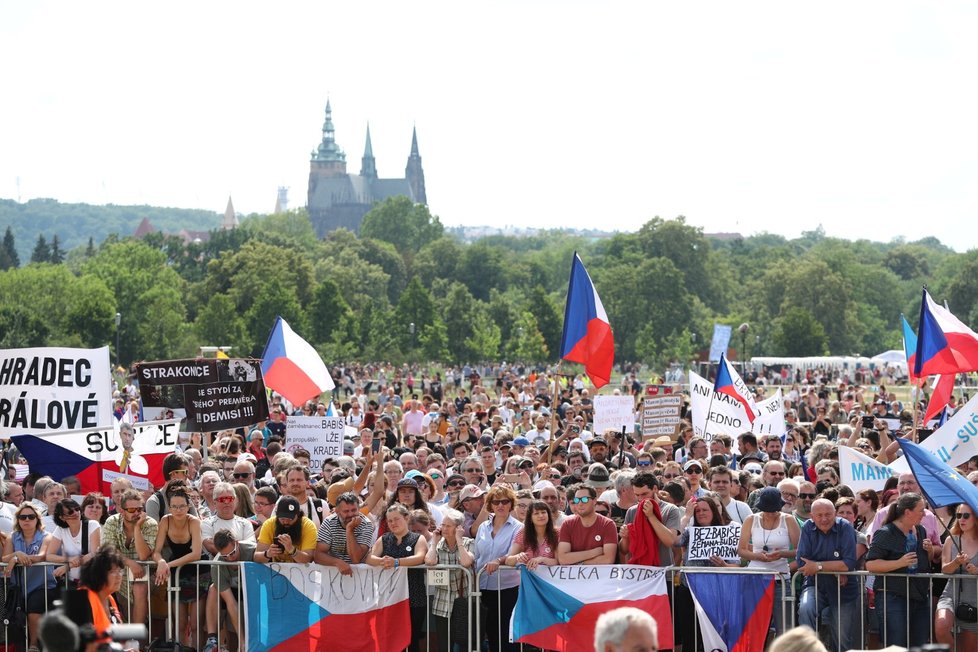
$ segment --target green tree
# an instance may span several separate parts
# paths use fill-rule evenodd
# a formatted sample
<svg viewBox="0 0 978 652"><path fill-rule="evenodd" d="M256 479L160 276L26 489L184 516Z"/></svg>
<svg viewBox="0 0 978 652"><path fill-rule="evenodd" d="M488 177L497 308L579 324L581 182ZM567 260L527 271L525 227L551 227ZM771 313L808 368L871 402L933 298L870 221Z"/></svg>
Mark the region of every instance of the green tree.
<svg viewBox="0 0 978 652"><path fill-rule="evenodd" d="M492 361L498 359L500 351L501 339L500 329L489 317L485 311L478 311L472 321L472 335L466 339L465 344L473 360Z"/></svg>
<svg viewBox="0 0 978 652"><path fill-rule="evenodd" d="M405 351L414 349L417 345L417 337L428 325L432 324L437 315L435 304L429 291L422 286L419 279L415 275L408 284L399 301L394 313L394 328L400 335L399 340L400 350ZM410 324L414 324L413 332L411 332Z"/></svg>
<svg viewBox="0 0 978 652"><path fill-rule="evenodd" d="M444 229L438 217L432 215L424 204L416 204L404 196L396 196L387 199L373 207L363 218L360 229L361 238L371 238L391 243L400 253L412 255L418 252L424 244L442 236Z"/></svg>
<svg viewBox="0 0 978 652"><path fill-rule="evenodd" d="M77 336L80 346L92 348L99 347L113 341L116 300L103 280L93 276L82 276L74 279L69 292L64 293L65 310L64 315L64 332Z"/></svg>
<svg viewBox="0 0 978 652"><path fill-rule="evenodd" d="M212 296L202 310L198 313L194 326L198 340L201 345L215 346L232 346L236 355L249 342L247 337L245 324L238 312L234 301L228 294L217 294ZM245 355L251 351L244 350Z"/></svg>
<svg viewBox="0 0 978 652"><path fill-rule="evenodd" d="M308 337L308 327L306 315L299 301L294 288L288 288L276 277L258 289L257 294L244 316L244 321L251 355L259 357L278 316L281 316L300 337Z"/></svg>
<svg viewBox="0 0 978 652"><path fill-rule="evenodd" d="M51 242L48 262L55 264L59 264L64 263L65 253L60 244L58 235L56 233L53 237Z"/></svg>
<svg viewBox="0 0 978 652"><path fill-rule="evenodd" d="M446 235L424 244L414 258L413 265L414 273L418 275L424 285L430 287L438 279L455 279L458 275L457 271L459 263L463 258L463 249L460 243L453 237Z"/></svg>
<svg viewBox="0 0 978 652"><path fill-rule="evenodd" d="M339 336L341 341L350 337L348 330L353 318L353 313L335 281L327 278L318 285L314 293L310 311L311 331L313 341L319 344L323 344L334 341L334 336Z"/></svg>
<svg viewBox="0 0 978 652"><path fill-rule="evenodd" d="M421 347L425 360L434 361L446 361L450 357L448 345L448 338L447 329L444 323L441 319L436 317L432 323L425 326L421 333L420 338Z"/></svg>
<svg viewBox="0 0 978 652"><path fill-rule="evenodd" d="M506 286L505 257L502 249L494 246L490 246L480 242L469 246L468 250L459 264L458 273L461 281L466 284L474 298L481 301L488 301L491 287L505 292Z"/></svg>
<svg viewBox="0 0 978 652"><path fill-rule="evenodd" d="M784 314L775 321L774 336L774 343L778 355L792 357L819 356L827 354L827 336L821 323L807 309L795 306L787 309Z"/></svg>
<svg viewBox="0 0 978 652"><path fill-rule="evenodd" d="M0 245L0 270L4 270L19 267L20 263L19 256L16 249L16 245L14 235L10 226L8 225L4 234L2 245Z"/></svg>
<svg viewBox="0 0 978 652"><path fill-rule="evenodd" d="M536 321L532 314L528 312L523 312L518 317L512 330L512 336L506 348L509 356L515 361L524 362L545 362L551 359L545 340L537 326Z"/></svg>
<svg viewBox="0 0 978 652"><path fill-rule="evenodd" d="M50 262L51 252L50 248L43 234L40 234L35 245L31 258L31 263L45 263Z"/></svg>
<svg viewBox="0 0 978 652"><path fill-rule="evenodd" d="M547 351L553 360L558 358L560 353L560 343L563 327L563 318L558 308L542 286L536 285L530 293L527 304L527 311L533 316L537 327L543 338Z"/></svg>
<svg viewBox="0 0 978 652"><path fill-rule="evenodd" d="M146 318L140 318L135 328L139 354L143 359L154 360L189 357L193 354L195 348L191 336L191 329L185 318L186 312L183 298L176 286L156 285L141 295L139 299L141 308L145 311Z"/></svg>
<svg viewBox="0 0 978 652"><path fill-rule="evenodd" d="M43 320L24 307L13 305L0 306L0 349L18 348L47 346L49 333L47 326Z"/></svg>
<svg viewBox="0 0 978 652"><path fill-rule="evenodd" d="M448 336L449 350L454 362L472 361L470 349L466 346L466 341L473 336L473 322L477 308L477 304L466 286L458 281L454 281L449 288L445 299L442 303L442 318L445 324Z"/></svg>

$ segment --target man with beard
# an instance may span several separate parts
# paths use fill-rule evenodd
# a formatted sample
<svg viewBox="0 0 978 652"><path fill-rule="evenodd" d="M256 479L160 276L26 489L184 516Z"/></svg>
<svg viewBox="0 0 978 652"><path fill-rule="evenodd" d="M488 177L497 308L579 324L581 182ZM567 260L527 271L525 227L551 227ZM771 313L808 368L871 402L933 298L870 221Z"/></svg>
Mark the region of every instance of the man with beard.
<svg viewBox="0 0 978 652"><path fill-rule="evenodd" d="M769 435L764 443L764 448L768 458L768 460L782 461L782 443L780 437L777 435Z"/></svg>
<svg viewBox="0 0 978 652"><path fill-rule="evenodd" d="M374 527L370 521L359 514L359 498L352 492L345 492L337 498L333 514L324 521L318 530L315 560L318 564L337 567L343 575L352 575L350 564L362 563L367 555L373 542Z"/></svg>
<svg viewBox="0 0 978 652"><path fill-rule="evenodd" d="M281 498L276 507L275 516L265 521L260 530L254 561L261 563L277 562L282 563L308 563L313 561L316 547L317 530L313 522L303 515L299 503L294 497L287 495Z"/></svg>
<svg viewBox="0 0 978 652"><path fill-rule="evenodd" d="M588 442L591 460L593 462L604 464L607 463L609 450L607 442L602 437L595 437Z"/></svg>

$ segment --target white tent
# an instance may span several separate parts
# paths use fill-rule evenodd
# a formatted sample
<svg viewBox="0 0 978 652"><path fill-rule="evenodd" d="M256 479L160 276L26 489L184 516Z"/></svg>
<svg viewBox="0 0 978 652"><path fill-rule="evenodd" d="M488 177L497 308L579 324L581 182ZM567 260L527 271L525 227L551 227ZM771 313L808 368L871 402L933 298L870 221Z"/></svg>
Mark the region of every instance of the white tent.
<svg viewBox="0 0 978 652"><path fill-rule="evenodd" d="M906 353L902 350L888 350L871 358L871 362L879 364L901 364L906 365Z"/></svg>

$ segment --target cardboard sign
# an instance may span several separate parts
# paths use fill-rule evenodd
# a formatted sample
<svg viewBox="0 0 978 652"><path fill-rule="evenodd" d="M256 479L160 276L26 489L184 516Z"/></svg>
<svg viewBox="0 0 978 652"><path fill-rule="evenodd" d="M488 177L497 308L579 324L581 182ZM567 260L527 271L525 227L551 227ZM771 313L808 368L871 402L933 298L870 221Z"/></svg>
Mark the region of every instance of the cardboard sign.
<svg viewBox="0 0 978 652"><path fill-rule="evenodd" d="M609 429L620 433L624 426L630 433L634 425L634 399L630 396L599 395L594 397L593 403L594 407L593 433L603 433Z"/></svg>
<svg viewBox="0 0 978 652"><path fill-rule="evenodd" d="M729 435L735 440L740 433L748 431L758 434L782 434L785 430L783 399L780 389L772 397L756 403L760 413L751 424L742 404L726 394L715 392L712 383L690 371L690 397L694 434L712 441L713 435L724 433Z"/></svg>
<svg viewBox="0 0 978 652"><path fill-rule="evenodd" d="M645 396L642 400L642 416L641 425L643 437L652 437L669 436L675 439L678 433L681 411L683 404L683 397L679 394L667 394L655 396Z"/></svg>
<svg viewBox="0 0 978 652"><path fill-rule="evenodd" d="M149 419L162 410L184 408L187 414L182 430L208 432L249 426L268 419L268 404L259 360L221 358L150 362L135 365L140 385L140 392L145 418Z"/></svg>
<svg viewBox="0 0 978 652"><path fill-rule="evenodd" d="M337 417L303 416L288 416L286 423L286 445L285 450L291 453L300 448L310 451L310 472L317 473L321 471L323 464L327 459L341 457L343 453L344 432L346 427L341 418Z"/></svg>
<svg viewBox="0 0 978 652"><path fill-rule="evenodd" d="M0 437L22 434L39 434L109 426L113 423L111 378L108 347L93 349L41 347L33 348L0 350Z"/></svg>
<svg viewBox="0 0 978 652"><path fill-rule="evenodd" d="M688 551L688 559L697 561L708 560L715 556L729 562L740 562L738 550L741 532L741 524L730 524L725 526L690 527L688 530L690 533Z"/></svg>

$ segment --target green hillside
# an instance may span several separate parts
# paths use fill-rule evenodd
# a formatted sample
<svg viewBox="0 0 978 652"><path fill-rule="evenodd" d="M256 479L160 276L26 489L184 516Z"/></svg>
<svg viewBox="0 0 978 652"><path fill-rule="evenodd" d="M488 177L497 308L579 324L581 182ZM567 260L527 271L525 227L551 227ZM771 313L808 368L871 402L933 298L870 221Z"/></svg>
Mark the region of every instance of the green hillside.
<svg viewBox="0 0 978 652"><path fill-rule="evenodd" d="M68 251L78 246L87 244L90 237L98 244L111 234L126 237L131 235L144 217L148 218L157 230L167 233L176 233L183 229L206 231L218 227L222 216L215 212L193 209L165 208L149 206L128 206L61 203L53 199L35 199L22 203L6 199L0 199L0 234L10 225L16 242L16 248L22 265L30 260L31 253L39 235L44 235L48 242L57 234L62 250Z"/></svg>

